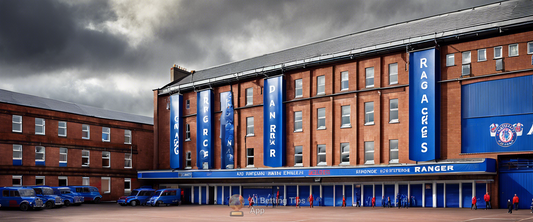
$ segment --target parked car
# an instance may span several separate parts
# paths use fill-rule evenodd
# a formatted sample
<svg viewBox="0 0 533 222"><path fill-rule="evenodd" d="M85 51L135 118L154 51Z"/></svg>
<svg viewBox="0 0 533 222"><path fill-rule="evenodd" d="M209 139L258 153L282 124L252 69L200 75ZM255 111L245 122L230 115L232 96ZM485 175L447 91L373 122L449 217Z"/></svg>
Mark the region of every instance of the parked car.
<svg viewBox="0 0 533 222"><path fill-rule="evenodd" d="M39 197L37 197L34 190L30 188L16 187L0 187L0 207L18 207L20 210L25 211L32 209L38 210L43 208L45 206L42 199Z"/></svg>
<svg viewBox="0 0 533 222"><path fill-rule="evenodd" d="M156 191L154 195L147 201L146 205L157 206L161 206L159 205L165 204L166 206L175 204L176 205L180 205L181 203L181 190L179 189L161 189Z"/></svg>
<svg viewBox="0 0 533 222"><path fill-rule="evenodd" d="M102 197L102 196L99 191L98 188L90 186L69 186L69 188L84 197L84 202L90 202L99 203Z"/></svg>
<svg viewBox="0 0 533 222"><path fill-rule="evenodd" d="M155 190L150 188L141 188L137 189L134 189L129 196L124 196L120 198L117 202L119 205L123 206L132 205L130 206L144 205L154 194Z"/></svg>
<svg viewBox="0 0 533 222"><path fill-rule="evenodd" d="M84 202L84 198L82 195L75 192L72 192L71 188L67 187L51 187L56 195L60 196L63 200L64 204L64 206L75 205L79 206L80 205Z"/></svg>
<svg viewBox="0 0 533 222"><path fill-rule="evenodd" d="M62 198L55 194L52 188L45 186L32 186L31 188L34 190L37 197L41 197L45 203L45 208L50 209L56 207L60 207L64 205Z"/></svg>

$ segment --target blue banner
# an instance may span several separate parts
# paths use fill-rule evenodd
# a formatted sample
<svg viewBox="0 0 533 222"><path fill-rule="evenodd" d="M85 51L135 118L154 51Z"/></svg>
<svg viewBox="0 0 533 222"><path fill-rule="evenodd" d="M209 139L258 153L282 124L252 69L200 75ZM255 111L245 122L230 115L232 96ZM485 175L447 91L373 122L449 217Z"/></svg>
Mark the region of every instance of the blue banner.
<svg viewBox="0 0 533 222"><path fill-rule="evenodd" d="M177 169L181 168L181 163L182 135L182 124L181 120L182 116L182 108L181 110L182 102L182 95L176 94L170 96L170 156L170 169Z"/></svg>
<svg viewBox="0 0 533 222"><path fill-rule="evenodd" d="M409 159L415 161L428 161L440 158L440 88L437 83L440 79L440 58L438 49L429 49L410 53L409 64L409 123Z"/></svg>
<svg viewBox="0 0 533 222"><path fill-rule="evenodd" d="M282 167L285 163L285 108L283 103L284 93L284 87L283 76L279 76L264 80L263 107L263 117L264 125L263 136L264 144L263 149L264 165L271 167Z"/></svg>
<svg viewBox="0 0 533 222"><path fill-rule="evenodd" d="M234 169L234 119L233 106L232 91L228 92L222 92L220 95L220 102L222 114L220 120L220 125L221 151L221 169Z"/></svg>
<svg viewBox="0 0 533 222"><path fill-rule="evenodd" d="M197 150L197 167L200 169L209 169L213 168L213 134L212 119L213 95L212 90L205 90L197 93L197 144L196 142Z"/></svg>

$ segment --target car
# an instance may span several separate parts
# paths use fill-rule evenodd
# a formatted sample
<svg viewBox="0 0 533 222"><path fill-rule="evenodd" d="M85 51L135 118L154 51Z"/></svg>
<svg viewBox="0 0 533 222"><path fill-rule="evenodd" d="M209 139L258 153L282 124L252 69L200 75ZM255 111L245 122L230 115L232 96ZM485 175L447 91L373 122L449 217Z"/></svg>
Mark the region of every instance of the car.
<svg viewBox="0 0 533 222"><path fill-rule="evenodd" d="M56 207L60 207L64 205L63 199L54 193L53 189L47 186L32 186L27 188L32 188L35 192L36 196L40 197L42 198L46 208L49 209Z"/></svg>
<svg viewBox="0 0 533 222"><path fill-rule="evenodd" d="M120 198L117 202L119 205L124 206L130 205L132 206L145 205L149 198L150 199L154 194L155 190L150 188L141 188L137 189L134 189L129 196L124 196Z"/></svg>
<svg viewBox="0 0 533 222"><path fill-rule="evenodd" d="M26 211L30 209L40 210L45 206L43 201L41 197L37 197L34 190L30 188L16 187L0 187L0 207L18 207L21 211Z"/></svg>
<svg viewBox="0 0 533 222"><path fill-rule="evenodd" d="M100 203L102 196L99 191L98 188L91 186L69 186L69 188L75 192L83 196L84 198L84 202L92 202L97 204Z"/></svg>
<svg viewBox="0 0 533 222"><path fill-rule="evenodd" d="M71 188L67 187L50 187L53 189L54 193L62 198L63 198L64 206L74 205L78 206L82 204L84 202L84 198L82 195L75 192L72 192Z"/></svg>
<svg viewBox="0 0 533 222"><path fill-rule="evenodd" d="M157 206L164 204L167 206L170 205L180 205L181 203L181 190L179 189L172 189L168 188L166 189L161 189L157 190L153 196L147 201L146 205Z"/></svg>

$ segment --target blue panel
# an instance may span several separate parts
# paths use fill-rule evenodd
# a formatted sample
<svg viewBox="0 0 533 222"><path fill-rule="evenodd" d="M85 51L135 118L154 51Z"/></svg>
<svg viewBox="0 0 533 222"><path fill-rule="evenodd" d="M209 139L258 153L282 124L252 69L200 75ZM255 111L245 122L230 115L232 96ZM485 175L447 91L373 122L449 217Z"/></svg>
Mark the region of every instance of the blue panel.
<svg viewBox="0 0 533 222"><path fill-rule="evenodd" d="M440 158L440 103L440 87L437 83L440 79L440 67L439 50L435 49L426 50L410 53L409 80L410 84L409 91L409 108L410 112L409 119L409 138L410 142L409 151L409 159L415 161L428 161Z"/></svg>
<svg viewBox="0 0 533 222"><path fill-rule="evenodd" d="M500 208L506 208L508 199L512 200L515 193L519 198L519 209L529 209L531 201L533 198L533 171L529 170L528 171L524 170L524 171L509 172L499 173L499 186L500 192L499 196L500 204L499 203Z"/></svg>
<svg viewBox="0 0 533 222"><path fill-rule="evenodd" d="M323 202L323 206L333 206L333 186L323 186Z"/></svg>
<svg viewBox="0 0 533 222"><path fill-rule="evenodd" d="M355 200L354 203L355 201L354 205L357 202L359 202L359 205L361 205L361 189L360 184L358 188L357 186L359 185L355 185L354 192L355 192L354 196Z"/></svg>
<svg viewBox="0 0 533 222"><path fill-rule="evenodd" d="M459 206L459 184L446 184L446 207L451 208L458 208Z"/></svg>
<svg viewBox="0 0 533 222"><path fill-rule="evenodd" d="M346 206L352 206L353 202L352 195L352 185L345 185L345 192L346 202Z"/></svg>
<svg viewBox="0 0 533 222"><path fill-rule="evenodd" d="M373 195L373 186L371 185L364 185L364 197L363 195L364 201L364 205L362 206L371 206L371 202Z"/></svg>
<svg viewBox="0 0 533 222"><path fill-rule="evenodd" d="M422 193L423 189L422 184L411 184L411 205L413 207L422 207Z"/></svg>
<svg viewBox="0 0 533 222"><path fill-rule="evenodd" d="M312 189L312 191L314 199L314 206L320 206L322 205L322 201L320 199L320 186L313 186Z"/></svg>
<svg viewBox="0 0 533 222"><path fill-rule="evenodd" d="M213 108L213 95L212 90L205 90L203 91L197 92L197 139L196 143L197 149L197 167L200 169L204 169L203 165L206 164L208 169L213 169L213 134L214 134L212 114Z"/></svg>
<svg viewBox="0 0 533 222"><path fill-rule="evenodd" d="M62 167L67 167L67 163L59 163L59 166Z"/></svg>
<svg viewBox="0 0 533 222"><path fill-rule="evenodd" d="M228 92L224 92L220 94L220 102L222 113L220 120L220 128L225 130L220 130L221 148L222 146L221 153L222 151L221 160L221 169L230 169L234 168L234 117L233 106L232 91Z"/></svg>
<svg viewBox="0 0 533 222"><path fill-rule="evenodd" d="M194 204L198 204L199 202L199 187L194 187Z"/></svg>
<svg viewBox="0 0 533 222"><path fill-rule="evenodd" d="M222 196L223 196L222 186L217 186L217 193L216 200L217 198L216 204L221 205L223 204L223 200Z"/></svg>
<svg viewBox="0 0 533 222"><path fill-rule="evenodd" d="M45 161L35 161L35 165L38 166L45 166Z"/></svg>
<svg viewBox="0 0 533 222"><path fill-rule="evenodd" d="M201 203L203 204L207 204L207 191L206 187L203 187L202 185L200 192L201 190Z"/></svg>
<svg viewBox="0 0 533 222"><path fill-rule="evenodd" d="M425 188L425 207L433 207L433 198L432 194L433 184L425 184L426 187ZM428 188L429 186L429 189L426 188Z"/></svg>
<svg viewBox="0 0 533 222"><path fill-rule="evenodd" d="M296 206L296 201L295 199L297 195L297 190L296 186L286 186L287 192L287 206Z"/></svg>
<svg viewBox="0 0 533 222"><path fill-rule="evenodd" d="M284 87L283 76L279 76L264 80L263 107L263 125L264 129L263 130L264 134L263 139L264 144L263 148L264 152L264 165L272 167L282 167L285 163L285 105L283 104L284 92Z"/></svg>
<svg viewBox="0 0 533 222"><path fill-rule="evenodd" d="M470 208L472 204L472 183L463 183L462 186L462 194L463 208Z"/></svg>
<svg viewBox="0 0 533 222"><path fill-rule="evenodd" d="M342 188L343 190L343 185L335 185L335 206L337 207L342 206L343 191Z"/></svg>
<svg viewBox="0 0 533 222"><path fill-rule="evenodd" d="M170 96L170 139L170 169L177 169L181 168L181 162L182 138L183 124L181 119L182 117L182 101L183 103L182 95L176 94Z"/></svg>
<svg viewBox="0 0 533 222"><path fill-rule="evenodd" d="M20 159L13 159L13 166L22 166L22 160Z"/></svg>
<svg viewBox="0 0 533 222"><path fill-rule="evenodd" d="M391 201L391 206L395 206L395 200L394 189L394 185L385 185L385 192L384 197L385 195L385 199L387 202L389 197Z"/></svg>
<svg viewBox="0 0 533 222"><path fill-rule="evenodd" d="M307 185L301 185L303 186L299 186L299 196L301 201L301 206L310 206L309 202L310 190L309 186Z"/></svg>
<svg viewBox="0 0 533 222"><path fill-rule="evenodd" d="M400 184L399 186L399 190L400 198L403 198L403 197L407 198L408 192L408 185L406 185ZM403 199L401 199L400 202L401 204L403 200ZM407 201L406 199L405 201Z"/></svg>
<svg viewBox="0 0 533 222"><path fill-rule="evenodd" d="M239 195L241 194L239 189L241 188L238 186L233 186L231 187L232 191L232 195L239 194ZM248 198L244 196L243 196L243 198Z"/></svg>
<svg viewBox="0 0 533 222"><path fill-rule="evenodd" d="M486 204L484 200L484 196L486 192L486 183L476 183L476 193L477 207L480 208L486 208Z"/></svg>
<svg viewBox="0 0 533 222"><path fill-rule="evenodd" d="M444 207L444 184L442 183L437 183L437 207L442 208Z"/></svg>
<svg viewBox="0 0 533 222"><path fill-rule="evenodd" d="M382 190L382 185L377 185L376 183L375 188L375 194L376 200L375 205L376 207L380 206L379 207L383 206L382 203L383 205L382 201L383 197Z"/></svg>
<svg viewBox="0 0 533 222"><path fill-rule="evenodd" d="M228 205L229 204L230 192L230 187L228 186L224 186L224 205Z"/></svg>

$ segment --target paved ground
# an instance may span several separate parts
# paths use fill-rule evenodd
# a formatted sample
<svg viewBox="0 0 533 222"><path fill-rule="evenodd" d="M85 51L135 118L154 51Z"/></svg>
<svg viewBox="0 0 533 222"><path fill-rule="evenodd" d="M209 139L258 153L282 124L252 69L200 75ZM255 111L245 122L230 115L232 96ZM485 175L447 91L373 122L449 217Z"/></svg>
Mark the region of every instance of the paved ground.
<svg viewBox="0 0 533 222"><path fill-rule="evenodd" d="M244 217L228 217L231 210L228 206L215 205L211 206L183 205L178 207L174 206L164 207L123 207L109 203L87 204L65 208L36 211L22 212L14 209L0 210L0 221L22 221L26 222L35 221L96 221L100 222L115 221L148 221L153 222L174 221L208 221L212 222L223 221L327 221L406 221L410 222L419 221L469 221L474 222L489 221L493 222L500 221L533 221L533 215L529 209L514 211L513 214L508 214L506 209L479 210L475 211L468 209L444 209L416 208L404 209L362 208L316 207L312 209L308 208L283 207L275 208L256 207L257 215L251 213L249 208L243 208ZM260 214L263 209L264 214Z"/></svg>

